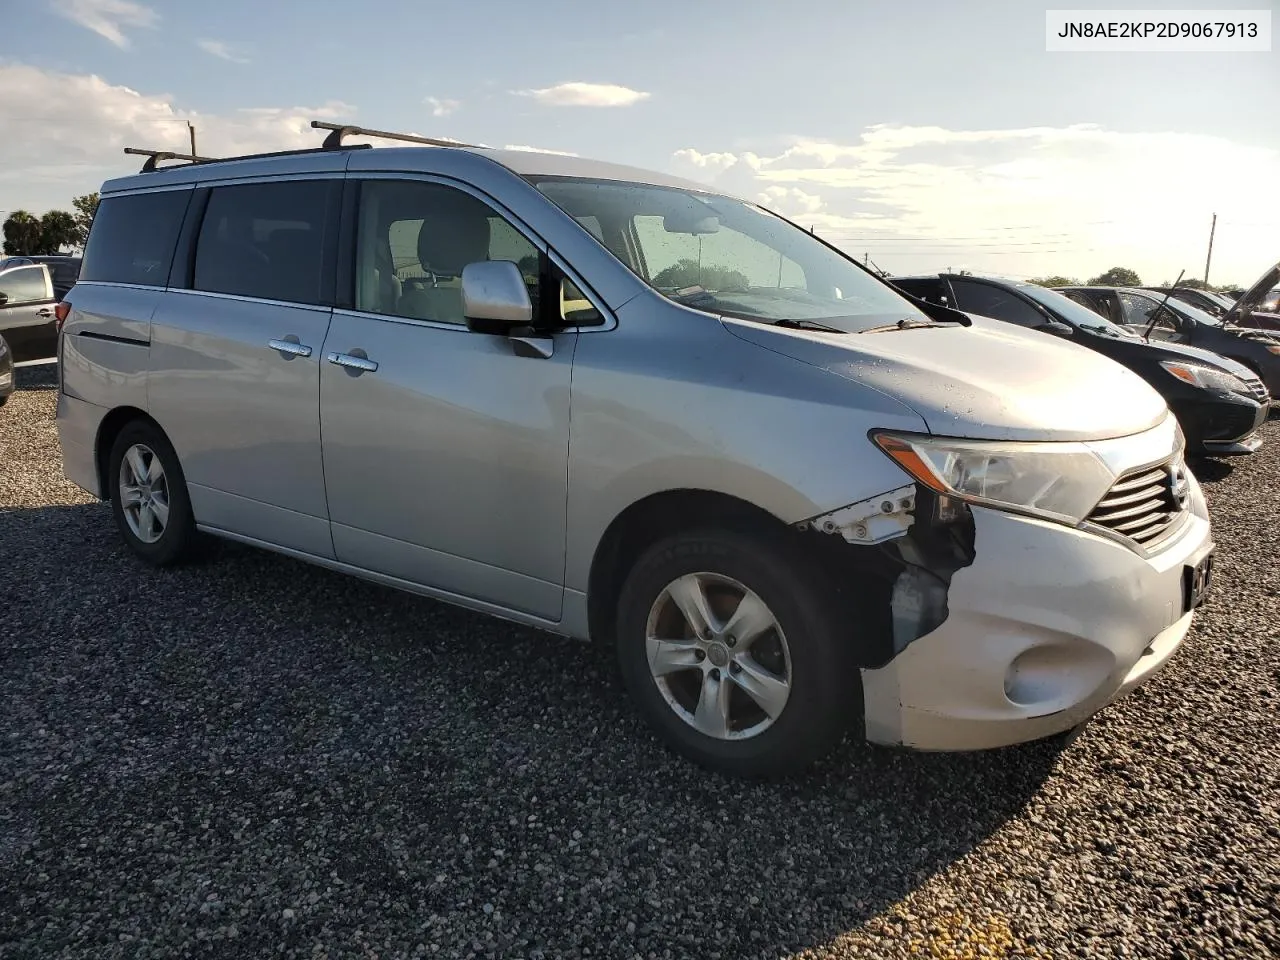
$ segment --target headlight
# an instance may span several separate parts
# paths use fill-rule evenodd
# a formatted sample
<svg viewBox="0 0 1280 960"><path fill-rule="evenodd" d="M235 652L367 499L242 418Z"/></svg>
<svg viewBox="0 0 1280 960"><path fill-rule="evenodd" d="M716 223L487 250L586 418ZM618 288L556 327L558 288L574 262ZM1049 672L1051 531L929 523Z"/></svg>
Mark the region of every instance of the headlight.
<svg viewBox="0 0 1280 960"><path fill-rule="evenodd" d="M1194 363L1179 361L1161 361L1160 366L1177 378L1198 387L1249 396L1251 391L1243 380L1223 370Z"/></svg>
<svg viewBox="0 0 1280 960"><path fill-rule="evenodd" d="M1085 519L1110 488L1116 476L1098 456L1084 444L1067 442L990 442L877 432L871 437L877 445L917 481L938 493L972 502L1076 524Z"/></svg>

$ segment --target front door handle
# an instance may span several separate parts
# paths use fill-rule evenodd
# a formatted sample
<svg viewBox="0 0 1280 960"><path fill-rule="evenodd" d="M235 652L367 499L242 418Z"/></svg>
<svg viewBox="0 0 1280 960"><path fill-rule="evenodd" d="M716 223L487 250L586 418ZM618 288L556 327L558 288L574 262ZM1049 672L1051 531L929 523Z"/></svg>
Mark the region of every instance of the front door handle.
<svg viewBox="0 0 1280 960"><path fill-rule="evenodd" d="M37 317L45 318L49 318L54 316L53 311L47 308L42 308L35 313Z"/></svg>
<svg viewBox="0 0 1280 960"><path fill-rule="evenodd" d="M378 368L378 363L365 357L345 353L329 352L325 358L328 362L348 369L354 372L375 372Z"/></svg>
<svg viewBox="0 0 1280 960"><path fill-rule="evenodd" d="M312 353L312 347L300 343L295 339L273 339L268 342L269 347L283 354L287 355L286 359L296 356L301 357L309 357Z"/></svg>

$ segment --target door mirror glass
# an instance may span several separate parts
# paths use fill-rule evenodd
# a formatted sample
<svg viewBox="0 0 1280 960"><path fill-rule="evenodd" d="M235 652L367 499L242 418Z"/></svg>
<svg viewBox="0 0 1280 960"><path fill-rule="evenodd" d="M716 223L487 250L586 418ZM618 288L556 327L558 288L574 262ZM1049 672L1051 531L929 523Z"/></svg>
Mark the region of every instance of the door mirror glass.
<svg viewBox="0 0 1280 960"><path fill-rule="evenodd" d="M469 263L464 267L461 277L461 289L464 315L469 329L476 332L506 334L513 328L531 325L533 317L533 306L525 280L518 266L514 262L489 260Z"/></svg>

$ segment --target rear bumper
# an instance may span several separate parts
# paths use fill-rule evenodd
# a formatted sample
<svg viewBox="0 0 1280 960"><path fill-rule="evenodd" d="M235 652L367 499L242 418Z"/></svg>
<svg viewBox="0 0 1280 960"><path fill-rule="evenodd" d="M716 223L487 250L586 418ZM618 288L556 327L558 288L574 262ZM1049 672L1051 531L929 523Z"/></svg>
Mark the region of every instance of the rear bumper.
<svg viewBox="0 0 1280 960"><path fill-rule="evenodd" d="M862 670L867 740L927 750L977 750L1034 740L1068 730L1157 673L1174 654L1190 628L1195 613L1184 610L1184 571L1211 549L1210 527L1199 485L1193 481L1192 514L1177 537L1152 557L1143 557L1122 544L1095 535L1028 518L977 508L973 510L976 530L974 563L954 574L948 593L948 615L940 627L912 642L883 668Z"/></svg>
<svg viewBox="0 0 1280 960"><path fill-rule="evenodd" d="M97 435L103 419L108 411L102 407L59 392L56 419L65 477L95 497L104 499L99 478L95 453Z"/></svg>

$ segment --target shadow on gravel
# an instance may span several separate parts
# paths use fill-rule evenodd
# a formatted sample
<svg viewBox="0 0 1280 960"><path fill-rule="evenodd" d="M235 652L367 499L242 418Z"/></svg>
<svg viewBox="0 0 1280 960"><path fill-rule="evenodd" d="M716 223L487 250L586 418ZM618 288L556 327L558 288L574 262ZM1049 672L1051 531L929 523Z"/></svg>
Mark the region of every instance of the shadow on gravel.
<svg viewBox="0 0 1280 960"><path fill-rule="evenodd" d="M1197 457L1188 459L1186 463L1200 482L1216 482L1226 479L1236 470L1234 464L1227 460Z"/></svg>
<svg viewBox="0 0 1280 960"><path fill-rule="evenodd" d="M56 363L17 367L14 369L16 390L21 391L25 390L34 391L56 389L58 382L57 367Z"/></svg>
<svg viewBox="0 0 1280 960"><path fill-rule="evenodd" d="M980 843L1025 806L1061 757L1061 745L1045 742L986 754L911 754L847 744L809 775L783 784L742 783L710 775L670 755L638 723L615 676L611 651L530 631L234 544L220 544L211 560L190 568L156 571L132 560L119 543L105 504L0 512L0 551L22 580L2 585L7 639L0 651L0 836L0 938L25 955L137 956L144 943L157 956L212 939L234 956L309 955L321 941L340 953L410 955L418 943L439 944L439 955L568 956L771 956L825 943L860 926Z"/></svg>

